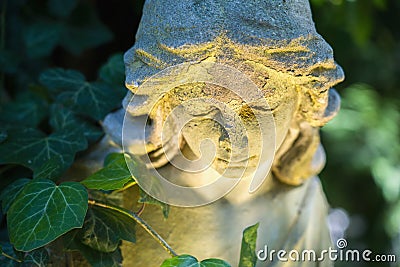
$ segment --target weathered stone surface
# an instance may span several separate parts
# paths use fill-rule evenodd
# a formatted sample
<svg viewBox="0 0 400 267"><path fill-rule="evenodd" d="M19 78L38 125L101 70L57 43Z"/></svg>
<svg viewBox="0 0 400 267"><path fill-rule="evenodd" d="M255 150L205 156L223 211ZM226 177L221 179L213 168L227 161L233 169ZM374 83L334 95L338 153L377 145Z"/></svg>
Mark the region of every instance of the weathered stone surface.
<svg viewBox="0 0 400 267"><path fill-rule="evenodd" d="M265 93L270 106L280 108L274 113L277 129L277 145L280 149L275 160L274 171L277 177L286 183L298 185L306 178L318 173L321 167L311 168L312 162L323 162L313 158L319 143L317 127L322 126L337 113L339 105L337 94L329 88L343 79L343 71L334 61L331 48L316 31L312 20L308 2L303 0L271 1L199 1L195 0L185 1L164 0L160 1L147 1L144 7L142 20L136 36L136 44L125 54L126 70L126 85L135 93L140 84L152 75L169 66L190 61L209 61L227 64L234 67L248 75ZM171 110L181 102L191 98L202 97L219 90L219 95L227 95L222 89L197 84L197 89L180 87L161 101L156 115L149 115L154 124L150 130L153 134L148 137L149 151L157 151L162 145L158 129L168 115L166 110ZM146 115L140 112L144 108L137 106L127 110L134 117ZM186 134L186 140L193 149L196 137ZM160 166L167 163L167 159L155 159L155 165ZM146 97L146 93L140 92L134 97ZM170 135L178 134L171 128ZM132 96L128 93L127 100Z"/></svg>
<svg viewBox="0 0 400 267"><path fill-rule="evenodd" d="M191 0L185 1L167 0L153 1L146 1L141 23L137 33L135 46L127 52L125 58L127 66L127 83L129 87L134 87L148 77L166 66L183 62L189 58L193 60L215 55L221 58L235 58L252 57L261 62L265 62L274 69L304 76L309 75L315 77L316 86L327 88L343 78L343 73L334 63L331 48L316 31L312 20L308 1L296 0L261 1L257 0L242 1L238 0L207 0L203 1ZM322 79L318 85L318 78Z"/></svg>
<svg viewBox="0 0 400 267"><path fill-rule="evenodd" d="M259 222L257 249L263 249L267 245L269 251L283 249L289 251L293 249L315 249L317 254L331 245L326 220L328 207L318 178L314 177L308 180L300 187L293 188L282 184L270 177L250 200L233 203L223 198L209 205L195 208L187 208L171 207L169 219L164 219L160 209L156 207L147 206L142 216L159 234L165 238L178 254L190 254L195 256L199 259L213 258L221 258L231 263L233 267L238 266L242 233L246 227ZM137 230L137 244L125 243L123 247L124 266L153 267L159 266L169 255L160 245L141 229ZM316 266L332 266L328 259L322 262L279 262L275 259L272 265L270 261L258 261L257 267L271 266L309 267ZM228 197L236 197L248 188L243 186L235 189ZM131 204L132 197L128 197L127 203Z"/></svg>
<svg viewBox="0 0 400 267"><path fill-rule="evenodd" d="M260 88L273 111L276 129L276 151L271 176L254 195L247 194L248 181L244 181L224 198L206 206L192 209L172 208L170 218L164 221L154 210L147 210L143 216L179 253L190 253L199 258L218 257L228 260L233 266L237 265L242 229L260 221L257 249L263 249L265 244L272 249L313 249L317 251L329 248L330 240L325 220L328 207L317 177L324 164L325 158L319 139L319 128L332 118L338 110L340 102L337 93L330 88L343 79L343 71L334 61L331 48L316 31L312 19L308 1L300 0L264 1L254 0L245 1L237 0L148 0L144 7L142 20L136 38L136 44L125 54L128 94L124 105L132 122L142 120L150 108L146 105L149 93L138 91L138 87L150 77L163 69L180 63L208 61L229 65L243 72ZM162 156L161 129L171 110L190 98L206 97L228 102L229 107L235 110L244 109L244 104L240 100L222 88L201 83L178 86L163 97L150 114L153 123L147 126L148 135L133 132L130 146L134 147L145 140L147 151L156 167L161 167L159 171L182 180L188 179L188 174L177 173L168 163L168 158ZM139 231L138 244L124 247L125 266L158 266L168 255L161 252L161 248L147 236ZM200 158L201 154L196 148L200 140L208 137L212 140L221 140L223 131L211 125L209 121L199 119L192 131L184 131L183 138L172 144L170 150L177 154L181 149ZM108 116L104 123L106 130L115 143L120 144L121 111ZM256 125L252 124L252 116L242 117L250 131L249 142L257 142ZM196 110L208 109L213 119L224 113L217 108L204 105L186 111L194 114ZM294 262L289 266L331 266L330 262ZM127 106L133 92L142 101L133 106ZM223 150L230 145L220 141L217 156L223 158ZM167 130L168 139L179 133L172 127ZM277 267L288 264L275 262ZM216 169L225 167L214 163ZM266 266L264 261L256 266ZM293 187L284 184L297 185Z"/></svg>

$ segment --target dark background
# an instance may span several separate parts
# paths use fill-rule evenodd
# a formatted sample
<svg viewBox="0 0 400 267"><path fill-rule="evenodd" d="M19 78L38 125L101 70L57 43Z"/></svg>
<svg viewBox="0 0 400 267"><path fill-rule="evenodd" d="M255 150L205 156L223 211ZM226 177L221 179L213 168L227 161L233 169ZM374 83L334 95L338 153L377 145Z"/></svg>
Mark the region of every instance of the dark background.
<svg viewBox="0 0 400 267"><path fill-rule="evenodd" d="M341 225L350 248L370 249L376 253L396 253L399 259L400 243L400 110L399 106L400 86L400 0L312 0L311 4L316 28L334 49L337 62L344 68L347 79L336 88L342 96L342 109L339 116L322 129L322 140L327 152L327 166L320 175L329 202L339 215L337 224ZM54 66L81 70L89 80L95 79L99 68L111 54L125 51L133 45L135 33L139 24L143 0L123 1L91 0L83 1L58 1L71 6L71 12L56 4L49 8L49 1L2 0L1 5L1 38L0 43L1 103L7 102L36 82L38 74L45 68ZM337 262L337 266L365 266L354 262L350 264ZM35 39L37 32L45 32L43 39ZM387 264L371 263L367 266L391 266Z"/></svg>

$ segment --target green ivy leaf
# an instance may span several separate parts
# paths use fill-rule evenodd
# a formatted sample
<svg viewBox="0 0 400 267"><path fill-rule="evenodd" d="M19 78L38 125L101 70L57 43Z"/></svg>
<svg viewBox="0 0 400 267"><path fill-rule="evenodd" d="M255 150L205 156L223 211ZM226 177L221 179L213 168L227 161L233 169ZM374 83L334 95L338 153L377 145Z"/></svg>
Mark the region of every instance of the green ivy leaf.
<svg viewBox="0 0 400 267"><path fill-rule="evenodd" d="M122 266L122 257L120 249L115 250L114 252L108 253L101 252L91 248L81 243L78 236L79 231L74 231L67 233L64 237L64 243L66 248L71 251L79 251L91 265L93 267L118 267Z"/></svg>
<svg viewBox="0 0 400 267"><path fill-rule="evenodd" d="M178 256L165 260L160 267L195 267L199 266L198 260L192 256L188 255L181 255L179 256Z"/></svg>
<svg viewBox="0 0 400 267"><path fill-rule="evenodd" d="M62 29L61 25L54 22L46 22L42 21L40 22L34 23L27 26L23 34L26 51L29 57L33 58L37 58L47 56L51 54L57 44L59 40Z"/></svg>
<svg viewBox="0 0 400 267"><path fill-rule="evenodd" d="M135 222L127 216L121 213L115 211L97 207L91 207L88 211L83 228L80 232L81 242L86 245L96 250L103 252L114 252L119 246L121 240L126 240L133 243L136 241L135 234Z"/></svg>
<svg viewBox="0 0 400 267"><path fill-rule="evenodd" d="M231 267L231 265L226 262L222 260L216 259L207 259L200 262L194 257L189 255L181 255L179 256L165 260L160 267Z"/></svg>
<svg viewBox="0 0 400 267"><path fill-rule="evenodd" d="M47 250L43 248L41 248L30 252L25 255L23 262L21 265L21 267L34 267L32 266L39 267L44 267L48 266L49 256L49 254Z"/></svg>
<svg viewBox="0 0 400 267"><path fill-rule="evenodd" d="M170 207L168 204L161 202L147 194L147 193L140 188L140 197L138 201L139 203L143 203L155 205L160 206L162 210L164 218L168 218Z"/></svg>
<svg viewBox="0 0 400 267"><path fill-rule="evenodd" d="M108 59L108 60L101 68L99 72L99 75L100 79L110 84L119 85L123 85L125 82L125 67L123 59L123 55L122 53L118 53L113 55Z"/></svg>
<svg viewBox="0 0 400 267"><path fill-rule="evenodd" d="M257 228L258 230L259 223L255 224L255 225L247 227L243 232L242 242L241 249L239 265L239 267L252 267L256 266L257 259L256 252Z"/></svg>
<svg viewBox="0 0 400 267"><path fill-rule="evenodd" d="M201 260L200 265L202 267L230 267L232 266L228 263L222 260L218 259L207 259L202 261Z"/></svg>
<svg viewBox="0 0 400 267"><path fill-rule="evenodd" d="M27 184L12 204L8 212L7 220L9 231L10 241L17 250L26 251L30 251L45 245L74 228L82 227L88 206L88 195L86 189L78 183L74 182L67 182L63 183L58 186L50 180L36 179Z"/></svg>
<svg viewBox="0 0 400 267"><path fill-rule="evenodd" d="M22 190L27 183L31 181L31 180L26 178L22 178L15 181L9 185L1 192L0 197L0 201L2 201L2 209L5 214L8 210L11 205L14 201L15 199Z"/></svg>
<svg viewBox="0 0 400 267"><path fill-rule="evenodd" d="M135 156L136 155L131 155L132 160L126 162L128 163L129 169L132 173L134 177L140 177L147 180L147 187L149 188L158 195L161 196L164 194L164 190L158 178L151 174L146 170L144 168L142 164L137 164L141 159ZM164 217L167 218L169 213L169 205L165 203L161 202L147 194L147 193L140 188L140 197L138 201L140 203L145 203L152 204L160 206L163 212Z"/></svg>
<svg viewBox="0 0 400 267"><path fill-rule="evenodd" d="M131 174L126 164L126 160L131 161L130 157L126 154L116 153L112 153L106 157L105 162L105 166L101 169L90 176L81 182L85 186L90 189L111 190L122 189L127 183L135 181Z"/></svg>
<svg viewBox="0 0 400 267"><path fill-rule="evenodd" d="M66 164L66 163L62 157L52 157L49 159L37 169L34 172L33 178L35 179L37 178L44 179L57 180L66 170L72 163Z"/></svg>
<svg viewBox="0 0 400 267"><path fill-rule="evenodd" d="M49 89L55 95L59 94L66 90L72 90L81 86L86 81L84 75L78 71L72 70L68 70L60 68L51 68L53 69L48 69L42 72L39 77L39 80L41 84Z"/></svg>
<svg viewBox="0 0 400 267"><path fill-rule="evenodd" d="M123 158L126 160L128 159L129 161L130 157L126 154L120 153L112 153L108 154L104 160L103 166L107 166L111 164L115 161L118 162Z"/></svg>
<svg viewBox="0 0 400 267"><path fill-rule="evenodd" d="M47 108L47 103L42 99L36 95L32 93L26 93L18 96L16 100L5 104L1 106L0 121L3 125L9 125L22 127L23 126L37 126L46 117L48 109Z"/></svg>
<svg viewBox="0 0 400 267"><path fill-rule="evenodd" d="M122 265L122 255L120 249L118 249L115 251L111 253L105 253L99 252L90 248L86 246L87 247L80 247L79 251L86 259L91 265L93 267L121 267Z"/></svg>
<svg viewBox="0 0 400 267"><path fill-rule="evenodd" d="M84 82L80 87L73 91L63 93L59 96L58 100L68 106L72 107L72 109L79 113L90 117L96 120L102 120L107 114L120 105L121 99L115 93L111 86L101 82Z"/></svg>
<svg viewBox="0 0 400 267"><path fill-rule="evenodd" d="M61 1L57 0L48 0L47 5L49 10L51 14L55 15L55 16L63 18L68 16L76 6L77 6L78 2L77 0Z"/></svg>
<svg viewBox="0 0 400 267"><path fill-rule="evenodd" d="M113 36L111 32L98 18L96 14L94 9L89 5L82 3L72 13L67 22L65 29L62 34L61 39L60 45L73 54L78 55L86 49L94 47L105 43L111 40Z"/></svg>
<svg viewBox="0 0 400 267"><path fill-rule="evenodd" d="M100 127L97 126L82 118L78 115L72 111L66 108L61 105L54 105L51 107L50 118L50 124L55 131L63 130L75 132L84 136L85 136L88 142L92 143L98 140L103 134L103 132Z"/></svg>
<svg viewBox="0 0 400 267"><path fill-rule="evenodd" d="M6 140L0 144L0 164L9 164L11 163L20 164L33 170L35 179L37 177L50 179L57 178L72 164L76 152L86 149L87 143L83 136L71 131L59 131L47 136L38 130L30 128L13 128L7 130L8 136Z"/></svg>
<svg viewBox="0 0 400 267"><path fill-rule="evenodd" d="M112 110L120 105L121 99L111 86L103 82L87 82L82 74L76 71L57 68L47 70L41 74L39 79L42 84L50 89L57 98L57 102L61 103L79 113L83 115L88 116L96 120L100 120Z"/></svg>
<svg viewBox="0 0 400 267"><path fill-rule="evenodd" d="M121 100L126 94L127 90L125 86L124 87L125 81L125 67L123 59L123 53L119 53L111 56L106 63L101 68L99 72L99 78L103 81L113 86L114 90Z"/></svg>

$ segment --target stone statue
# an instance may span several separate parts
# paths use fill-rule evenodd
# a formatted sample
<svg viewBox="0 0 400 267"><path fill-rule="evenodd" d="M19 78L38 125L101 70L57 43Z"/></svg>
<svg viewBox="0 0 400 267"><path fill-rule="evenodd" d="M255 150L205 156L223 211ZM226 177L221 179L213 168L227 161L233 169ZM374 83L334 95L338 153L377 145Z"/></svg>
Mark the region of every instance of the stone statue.
<svg viewBox="0 0 400 267"><path fill-rule="evenodd" d="M143 10L143 15L134 46L125 54L126 74L126 84L129 89L124 105L125 109L109 115L102 124L112 142L122 147L121 132L125 111L133 126L147 116L151 119L146 126L147 134L135 133L134 127L130 142L131 148L144 141L146 149L138 154L147 153L154 167L183 183L194 185L198 181L186 182L197 175L176 171L169 162L172 158L181 153L188 158L202 158L201 140L208 139L214 142L216 159L212 164L212 169L222 173L231 158L239 168L244 166L255 167L259 155L256 149L260 138L257 132L253 114L238 96L219 86L200 82L180 85L164 94L150 112L145 100L152 97L150 92L138 91L139 87L153 75L168 67L187 62L212 62L228 65L245 74L259 88L271 109L260 111L261 117L271 112L275 128L274 159L268 177L254 193L248 194L249 181L241 182L230 192L222 198L208 205L193 208L171 207L169 219L163 220L160 210L148 206L142 216L180 254L191 254L200 259L214 257L223 259L237 267L240 251L241 235L244 228L259 222L257 249L291 250L312 249L319 251L332 247L326 222L328 207L317 175L325 164L324 152L319 139L319 128L329 121L338 111L341 99L331 87L343 80L344 76L340 67L334 62L332 49L315 30L307 0L248 1L230 0L147 0ZM180 111L190 115L190 123L184 128L175 127L179 122L179 117L173 116L171 126L164 127L170 113L183 102L194 98L216 99L237 111L247 131L247 137L236 142L227 138L226 130L214 123L225 112L217 105L207 104L196 106L187 106ZM155 241L138 229L138 244L127 244L123 246L124 266L158 266L169 256ZM322 262L272 262L259 260L256 266L331 266L329 259ZM248 144L248 155L246 159L227 157L227 152L238 142L241 147ZM133 94L138 100L135 105L127 105ZM162 130L167 141L163 143ZM167 149L170 156L165 155Z"/></svg>

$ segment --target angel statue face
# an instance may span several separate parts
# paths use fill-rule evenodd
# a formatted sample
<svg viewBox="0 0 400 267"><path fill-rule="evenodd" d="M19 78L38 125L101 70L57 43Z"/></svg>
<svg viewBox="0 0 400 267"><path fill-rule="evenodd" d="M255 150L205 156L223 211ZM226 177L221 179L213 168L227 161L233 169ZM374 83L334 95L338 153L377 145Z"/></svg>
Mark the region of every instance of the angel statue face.
<svg viewBox="0 0 400 267"><path fill-rule="evenodd" d="M306 179L319 173L324 164L324 153L319 141L319 128L332 118L339 109L340 98L331 87L344 79L342 69L334 62L332 49L315 31L307 2L298 0L286 5L276 1L265 1L257 12L247 10L256 0L245 2L231 1L193 1L179 1L180 8L184 8L188 12L175 14L174 7L153 3L144 5L143 16L136 38L136 44L125 54L126 74L126 85L130 90L124 105L133 125L143 119L147 120L144 134L132 134L130 141L131 150L138 154L147 154L156 168L175 161L190 159L198 162L201 168L206 161L219 173L225 173L227 177L234 177L252 172L262 164L262 151L273 154L272 174L282 182L293 185L299 185ZM188 62L194 65L206 62L228 66L241 74L221 73L215 75L229 81L226 86L216 83L208 83L200 79L177 83L166 90L166 84L172 81L158 77L146 91L139 88L160 71ZM254 85L266 103L249 102L244 98L254 93ZM267 138L274 139L266 146L263 142L264 134L260 132L260 123L266 130ZM230 14L230 19L221 19L220 9ZM236 91L230 89L229 80L241 88ZM175 73L174 82L184 80L183 76ZM136 149L137 144L145 142L145 149ZM195 70L193 76L201 76L199 70ZM160 21L155 14L164 14ZM133 94L135 102L128 103Z"/></svg>

